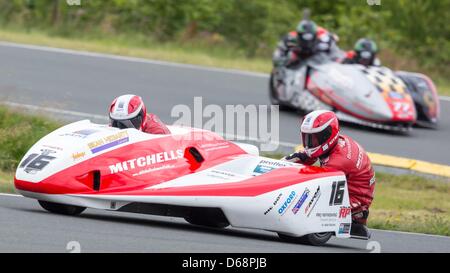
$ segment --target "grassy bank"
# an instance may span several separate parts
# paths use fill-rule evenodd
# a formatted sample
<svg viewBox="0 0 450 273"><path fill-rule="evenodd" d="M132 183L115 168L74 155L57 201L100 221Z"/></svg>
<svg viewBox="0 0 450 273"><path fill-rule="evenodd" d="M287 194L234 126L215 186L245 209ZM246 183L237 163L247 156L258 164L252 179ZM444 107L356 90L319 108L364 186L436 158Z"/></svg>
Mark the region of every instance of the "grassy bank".
<svg viewBox="0 0 450 273"><path fill-rule="evenodd" d="M13 181L14 173L11 171L7 172L0 170L0 192L7 193L12 193L14 192Z"/></svg>
<svg viewBox="0 0 450 273"><path fill-rule="evenodd" d="M375 197L370 211L369 222L369 226L373 228L435 234L450 236L450 183L412 175L402 175L398 176L381 173L377 173L377 183L375 193Z"/></svg>
<svg viewBox="0 0 450 273"><path fill-rule="evenodd" d="M61 37L55 36L44 31L34 30L28 32L20 29L0 29L0 41L7 41L12 42L47 46L70 49L113 54L181 63L242 70L267 73L271 70L271 62L270 57L264 58L260 57L254 58L248 58L243 50L217 45L210 41L194 40L196 41L186 41L181 44L173 42L167 42L163 43L154 41L145 36L136 34L132 35L119 34L112 36L98 35L89 34L73 37ZM387 66L407 70L418 71L419 67L416 63L406 59L402 59L392 52L387 51L380 56ZM430 74L437 85L440 94L450 96L450 82L446 77L436 76Z"/></svg>
<svg viewBox="0 0 450 273"><path fill-rule="evenodd" d="M21 158L32 145L41 138L48 133L59 127L57 123L40 116L33 116L8 109L0 106L0 178L3 182L16 167Z"/></svg>

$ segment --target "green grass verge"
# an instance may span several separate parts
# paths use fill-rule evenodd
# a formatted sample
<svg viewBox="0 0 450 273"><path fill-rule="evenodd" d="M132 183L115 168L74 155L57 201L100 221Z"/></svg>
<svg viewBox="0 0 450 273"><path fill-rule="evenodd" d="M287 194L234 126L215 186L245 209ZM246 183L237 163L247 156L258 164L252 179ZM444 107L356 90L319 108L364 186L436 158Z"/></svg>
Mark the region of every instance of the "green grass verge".
<svg viewBox="0 0 450 273"><path fill-rule="evenodd" d="M3 107L0 106L0 192L14 192L13 183L14 172L17 165L23 156L29 149L36 142L45 135L54 130L60 126L58 123L41 116L34 116L30 115Z"/></svg>
<svg viewBox="0 0 450 273"><path fill-rule="evenodd" d="M200 40L180 42L166 42L164 43L153 41L148 37L137 34L121 34L106 36L103 34L96 35L92 33L85 34L81 33L74 33L67 37L62 37L57 34L48 31L40 30L34 30L26 31L22 29L13 28L3 29L0 29L0 40L12 42L47 46L70 49L113 54L158 60L215 67L267 73L271 70L271 61L269 57L267 58L258 57L254 58L247 58L242 50L217 44L210 40L204 41ZM450 81L445 77L433 77L433 78L441 95L450 95ZM394 65L393 58L398 59L398 55L392 54L387 57L387 65ZM406 70L410 65L407 61L404 65ZM397 61L402 63L402 59Z"/></svg>
<svg viewBox="0 0 450 273"><path fill-rule="evenodd" d="M11 110L4 107L0 107L0 170L7 172L14 170L21 158L32 145L46 134L61 126L57 123L41 116L34 116Z"/></svg>
<svg viewBox="0 0 450 273"><path fill-rule="evenodd" d="M13 182L14 173L11 171L7 172L0 170L0 192L7 193L14 193L14 189Z"/></svg>
<svg viewBox="0 0 450 273"><path fill-rule="evenodd" d="M436 234L450 236L450 183L418 176L410 175L402 175L398 176L381 173L377 173L377 183L375 191L375 197L370 211L369 222L369 226L373 228L414 232Z"/></svg>
<svg viewBox="0 0 450 273"><path fill-rule="evenodd" d="M87 34L84 36L76 35L76 37L64 37L54 36L44 31L36 30L27 32L19 29L0 29L0 40L5 41L54 47L105 53L144 58L181 63L201 65L213 67L227 68L268 73L271 68L271 59L256 58L250 59L245 57L244 52L221 46L212 45L202 41L187 41L182 44L171 42L161 43L155 42L144 36L120 34L109 37L102 35L96 36Z"/></svg>

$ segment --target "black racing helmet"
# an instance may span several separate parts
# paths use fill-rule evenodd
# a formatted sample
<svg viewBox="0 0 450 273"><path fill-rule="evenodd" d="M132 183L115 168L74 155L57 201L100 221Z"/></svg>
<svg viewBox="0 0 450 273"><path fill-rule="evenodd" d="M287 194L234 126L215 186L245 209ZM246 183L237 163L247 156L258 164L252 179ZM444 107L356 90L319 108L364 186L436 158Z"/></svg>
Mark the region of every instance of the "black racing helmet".
<svg viewBox="0 0 450 273"><path fill-rule="evenodd" d="M362 65L368 66L373 64L375 60L378 49L377 44L372 40L365 38L361 38L356 42L354 47L356 62Z"/></svg>
<svg viewBox="0 0 450 273"><path fill-rule="evenodd" d="M315 45L315 43L317 36L317 26L313 21L309 20L302 20L298 25L296 29L296 30L298 37L298 42L299 46L303 52L308 53L308 52L312 52Z"/></svg>

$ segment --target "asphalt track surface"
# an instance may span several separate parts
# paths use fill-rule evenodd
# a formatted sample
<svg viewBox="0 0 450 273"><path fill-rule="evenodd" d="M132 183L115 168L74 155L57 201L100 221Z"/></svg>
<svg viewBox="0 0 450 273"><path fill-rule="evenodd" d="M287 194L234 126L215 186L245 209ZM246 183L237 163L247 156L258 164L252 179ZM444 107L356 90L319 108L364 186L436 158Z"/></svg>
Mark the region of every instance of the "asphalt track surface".
<svg viewBox="0 0 450 273"><path fill-rule="evenodd" d="M178 118L170 117L173 106L181 104L192 106L194 96L202 97L204 107L209 104L226 105L265 105L269 104L267 88L268 82L267 77L246 73L228 72L212 69L204 69L187 66L172 65L115 58L107 58L95 55L87 56L50 51L46 51L0 44L0 100L22 103L101 115L106 115L109 105L114 97L126 93L134 93L142 96L151 112L157 113L163 121L170 124ZM416 128L407 135L347 125L344 125L342 131L354 138L364 146L367 151L416 159L450 165L450 147L448 138L450 134L450 101L441 101L441 118L439 130ZM281 142L299 143L299 114L292 112L281 112L279 124Z"/></svg>
<svg viewBox="0 0 450 273"><path fill-rule="evenodd" d="M378 245L381 252L450 252L450 237L432 236L372 230L373 234L370 241L332 238L325 247L315 247L283 242L279 240L275 233L245 229L227 228L222 230L206 228L190 225L182 219L115 212L111 212L89 209L79 216L74 217L51 214L41 209L37 202L31 199L13 196L0 196L0 217L2 224L0 228L0 252L68 252L66 247L69 242L76 241L81 245L81 252L181 252L188 253L195 252L208 253L221 252L236 253L259 252L267 253L279 252L370 252L374 248L367 249L367 243Z"/></svg>
<svg viewBox="0 0 450 273"><path fill-rule="evenodd" d="M176 119L170 116L171 107L178 104L193 105L193 96L202 96L204 104L217 104L223 106L229 104L268 104L267 79L260 76L173 65L156 64L92 56L84 56L0 45L0 99L21 103L96 114L104 116L113 97L127 92L139 94L144 97L149 108L169 124ZM210 229L193 226L181 219L94 210L89 209L77 218L50 214L41 209L35 200L11 196L0 195L0 252L67 252L66 247L70 241L80 242L82 252L367 252L367 241L355 240L331 239L326 247L313 247L281 242L274 233L253 230L229 228L222 230ZM354 137L366 147L368 151L410 157L439 163L450 164L447 139L450 134L450 102L441 101L442 117L440 130L416 129L407 136L345 126L343 132ZM378 241L382 252L450 252L450 238L445 237L382 231L374 231L371 241ZM299 116L294 113L280 113L281 141L297 143L299 130Z"/></svg>

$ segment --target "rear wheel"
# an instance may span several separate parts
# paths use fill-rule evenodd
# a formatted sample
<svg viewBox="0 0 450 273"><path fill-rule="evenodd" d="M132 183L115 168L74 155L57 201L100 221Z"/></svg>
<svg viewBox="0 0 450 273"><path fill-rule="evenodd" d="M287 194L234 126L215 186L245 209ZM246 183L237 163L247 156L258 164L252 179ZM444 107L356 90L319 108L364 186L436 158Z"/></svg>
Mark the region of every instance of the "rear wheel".
<svg viewBox="0 0 450 273"><path fill-rule="evenodd" d="M278 233L278 236L283 240L289 242L312 245L315 246L319 246L323 245L330 239L333 234L332 232L326 232L322 233L313 233L298 237L286 235L284 234Z"/></svg>
<svg viewBox="0 0 450 273"><path fill-rule="evenodd" d="M58 214L67 215L78 215L82 213L86 208L84 207L75 206L56 203L46 201L38 200L38 201L41 206L41 207L50 212Z"/></svg>

